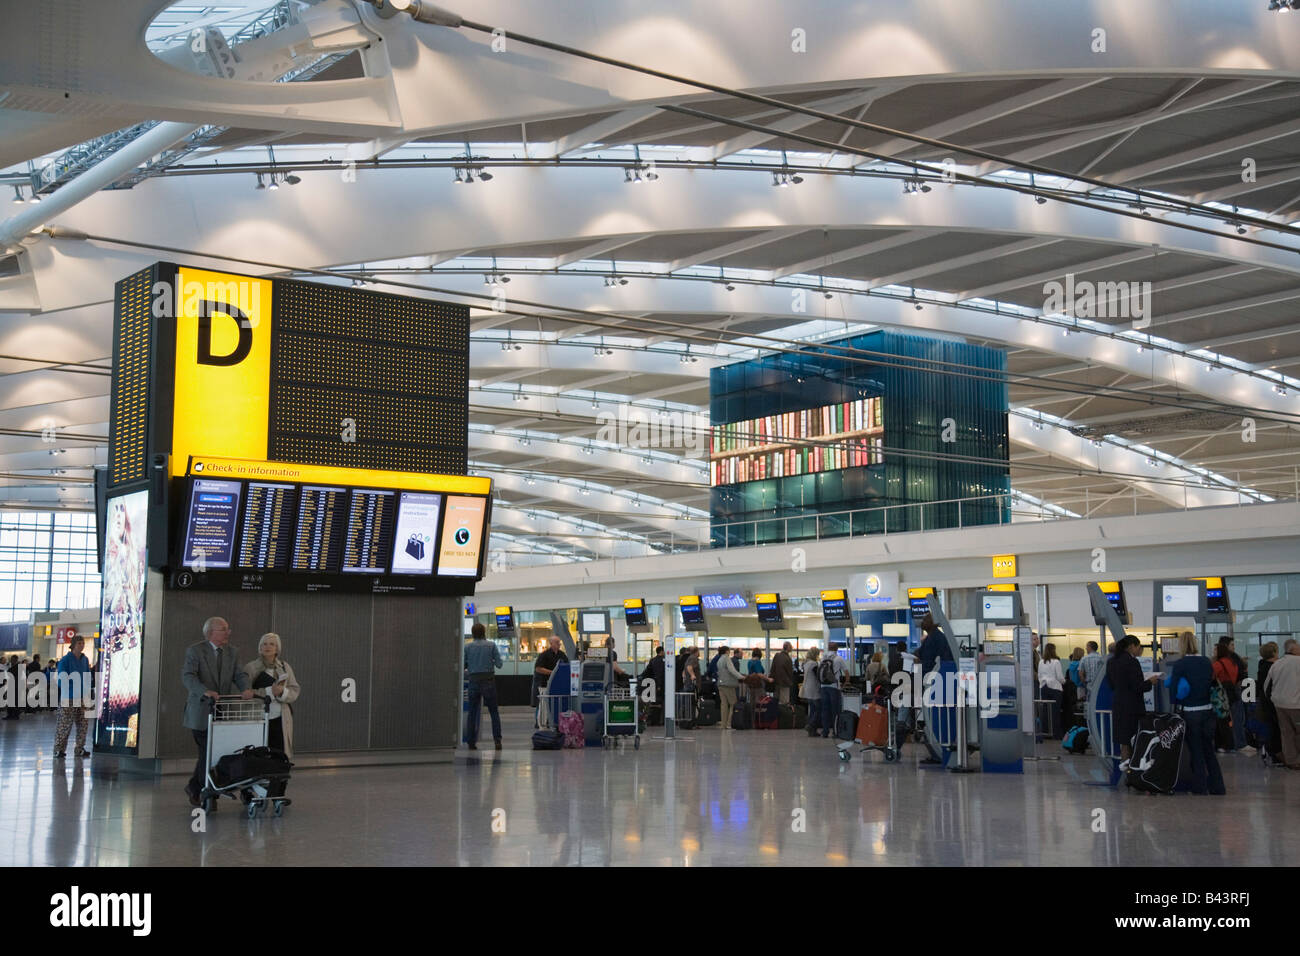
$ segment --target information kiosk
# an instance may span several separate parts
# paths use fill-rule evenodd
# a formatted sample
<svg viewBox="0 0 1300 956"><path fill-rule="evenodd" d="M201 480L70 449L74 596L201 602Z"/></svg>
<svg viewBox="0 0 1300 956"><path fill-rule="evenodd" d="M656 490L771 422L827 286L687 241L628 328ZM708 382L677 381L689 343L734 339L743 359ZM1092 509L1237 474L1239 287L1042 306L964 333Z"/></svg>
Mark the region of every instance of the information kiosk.
<svg viewBox="0 0 1300 956"><path fill-rule="evenodd" d="M986 629L990 625L1019 627L1022 619L1021 596L1017 590L977 591L977 623L979 642L983 650L983 660L980 670L989 697L996 700L996 710L989 714L980 714L980 745L981 767L984 772L1023 773L1023 738L1020 727L1018 693L1020 671L1027 667L1032 673L1032 659L1025 660L1017 654L1016 640L992 640L987 638Z"/></svg>
<svg viewBox="0 0 1300 956"><path fill-rule="evenodd" d="M1221 608L1226 607L1226 591L1220 578L1195 578L1187 580L1164 580L1154 582L1152 631L1154 643L1159 645L1153 657L1153 666L1163 670L1181 657L1181 645L1176 636L1160 638L1158 629L1161 618L1192 618L1196 623L1198 644L1204 653L1208 652L1205 624L1209 616L1209 582L1217 582L1215 615L1217 620L1223 620ZM1161 681L1155 688L1155 703L1157 711L1168 712L1173 709L1170 691Z"/></svg>

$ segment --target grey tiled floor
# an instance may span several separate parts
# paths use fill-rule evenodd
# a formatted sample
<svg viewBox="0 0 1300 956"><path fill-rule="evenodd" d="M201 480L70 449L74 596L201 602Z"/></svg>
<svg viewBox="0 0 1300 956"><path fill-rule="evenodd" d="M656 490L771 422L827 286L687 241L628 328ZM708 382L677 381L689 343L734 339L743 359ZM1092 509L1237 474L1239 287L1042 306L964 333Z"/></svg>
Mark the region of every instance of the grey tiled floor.
<svg viewBox="0 0 1300 956"><path fill-rule="evenodd" d="M1024 776L958 775L918 768L912 745L898 764L884 765L876 754L841 765L830 742L809 740L802 732L733 732L712 728L688 731L682 741L643 740L641 750L531 752L531 715L517 710L506 716L506 751L462 752L453 764L303 771L291 783L294 803L283 819L248 821L230 800L195 834L180 776L151 780L95 777L78 761L51 761L52 716L0 722L0 865L419 865L423 864L876 865L1293 865L1300 861L1300 773L1264 770L1255 757L1225 756L1228 797L1152 797L1085 784L1093 760L1076 757L1030 765ZM1094 809L1105 810L1105 832L1093 832Z"/></svg>

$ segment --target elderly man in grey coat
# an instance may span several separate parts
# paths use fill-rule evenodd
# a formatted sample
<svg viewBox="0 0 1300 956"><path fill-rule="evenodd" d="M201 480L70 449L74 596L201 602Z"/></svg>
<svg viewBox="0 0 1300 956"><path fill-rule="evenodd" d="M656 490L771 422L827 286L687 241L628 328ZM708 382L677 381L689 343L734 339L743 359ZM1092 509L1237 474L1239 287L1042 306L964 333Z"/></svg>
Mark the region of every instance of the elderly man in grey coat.
<svg viewBox="0 0 1300 956"><path fill-rule="evenodd" d="M193 807L201 805L201 792L204 785L207 739L207 712L203 699L238 694L246 700L253 696L248 676L238 664L236 649L229 645L230 627L225 618L211 617L205 621L202 628L204 639L187 648L181 677L188 695L182 725L192 731L198 752L195 771L184 789Z"/></svg>

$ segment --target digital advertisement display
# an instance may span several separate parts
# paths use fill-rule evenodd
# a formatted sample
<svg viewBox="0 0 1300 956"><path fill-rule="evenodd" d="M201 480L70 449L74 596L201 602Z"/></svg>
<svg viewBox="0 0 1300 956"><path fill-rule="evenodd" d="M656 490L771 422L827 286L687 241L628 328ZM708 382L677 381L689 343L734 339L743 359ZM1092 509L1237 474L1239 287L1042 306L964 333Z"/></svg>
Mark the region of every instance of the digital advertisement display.
<svg viewBox="0 0 1300 956"><path fill-rule="evenodd" d="M442 496L428 493L402 492L398 504L397 523L394 541L392 573L432 575L435 555L433 547L441 512Z"/></svg>
<svg viewBox="0 0 1300 956"><path fill-rule="evenodd" d="M106 506L105 553L103 563L101 615L100 686L97 708L96 749L133 754L138 748L138 725L140 706L141 648L145 619L145 589L148 569L146 543L148 492L143 490L109 499Z"/></svg>
<svg viewBox="0 0 1300 956"><path fill-rule="evenodd" d="M712 426L710 440L710 485L714 486L882 464L884 435L882 398L872 397L826 406L783 413L746 421Z"/></svg>
<svg viewBox="0 0 1300 956"><path fill-rule="evenodd" d="M439 551L438 574L449 576L477 577L483 543L486 498L452 495L447 498L446 513Z"/></svg>
<svg viewBox="0 0 1300 956"><path fill-rule="evenodd" d="M173 558L201 554L204 560L170 561L170 585L179 588L441 594L470 594L479 574L489 510L490 480L475 477L412 474L281 463L206 458L193 460L184 494L177 495L178 510L173 526L186 529Z"/></svg>

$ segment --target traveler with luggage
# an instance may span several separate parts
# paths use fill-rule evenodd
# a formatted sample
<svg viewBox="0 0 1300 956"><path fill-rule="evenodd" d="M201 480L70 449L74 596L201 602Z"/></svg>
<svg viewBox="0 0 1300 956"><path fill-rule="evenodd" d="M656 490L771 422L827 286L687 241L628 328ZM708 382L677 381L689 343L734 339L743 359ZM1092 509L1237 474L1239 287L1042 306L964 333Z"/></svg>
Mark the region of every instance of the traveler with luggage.
<svg viewBox="0 0 1300 956"><path fill-rule="evenodd" d="M746 675L751 677L756 675L762 679L764 683L769 682L762 659L762 649L754 647L750 659L747 663ZM750 696L756 700L761 696L758 689L752 680L746 682L751 689Z"/></svg>
<svg viewBox="0 0 1300 956"><path fill-rule="evenodd" d="M476 750L480 726L482 705L486 703L490 714L495 750L502 750L502 734L494 672L505 665L497 644L486 640L486 629L482 623L475 622L471 629L472 639L464 648L464 659L469 681L468 710L466 735L468 749Z"/></svg>
<svg viewBox="0 0 1300 956"><path fill-rule="evenodd" d="M1164 685L1170 689L1186 727L1185 743L1188 748L1193 778L1191 782L1191 793L1221 795L1226 793L1222 772L1214 749L1215 717L1211 699L1211 690L1214 679L1212 666L1209 659L1200 654L1195 637L1189 630L1179 635L1181 656L1172 666L1164 679Z"/></svg>
<svg viewBox="0 0 1300 956"><path fill-rule="evenodd" d="M847 666L843 658L829 648L819 661L816 670L819 686L819 696L821 715L822 738L827 738L834 732L837 720L843 708L842 685L847 675Z"/></svg>
<svg viewBox="0 0 1300 956"><path fill-rule="evenodd" d="M255 696L270 698L270 704L267 713L267 748L283 752L292 761L293 722L292 706L299 696L301 688L291 667L281 656L282 644L279 635L269 631L260 638L258 646L259 658L249 662L243 669ZM273 780L268 788L268 797L282 797L287 786L287 779Z"/></svg>
<svg viewBox="0 0 1300 956"><path fill-rule="evenodd" d="M1285 654L1270 667L1264 690L1268 695L1276 711L1281 730L1281 746L1286 768L1300 771L1300 642L1290 638L1284 643Z"/></svg>
<svg viewBox="0 0 1300 956"><path fill-rule="evenodd" d="M1244 708L1240 686L1247 673L1244 662L1235 652L1232 638L1225 636L1220 638L1215 650L1214 675L1224 690L1229 708L1229 716L1219 720L1217 743L1226 753L1246 749Z"/></svg>
<svg viewBox="0 0 1300 956"><path fill-rule="evenodd" d="M205 639L189 646L186 651L182 671L182 682L188 694L183 715L183 726L192 731L198 754L194 771L184 790L193 807L199 807L207 773L208 715L203 706L204 698L218 698L237 694L244 699L251 699L253 695L248 677L237 665L236 650L228 644L231 630L227 621L219 617L209 617L201 627Z"/></svg>
<svg viewBox="0 0 1300 956"><path fill-rule="evenodd" d="M1256 719L1266 728L1262 742L1266 763L1276 766L1284 765L1281 749L1281 730L1276 709L1267 690L1267 677L1278 656L1278 644L1271 641L1261 645L1256 685L1258 697L1256 712Z"/></svg>
<svg viewBox="0 0 1300 956"><path fill-rule="evenodd" d="M1141 715L1146 713L1144 697L1148 683L1161 679L1159 674L1145 675L1137 659L1142 654L1142 644L1136 636L1129 634L1117 643L1113 654L1107 663L1106 673L1113 690L1112 706L1114 739L1119 743L1122 759L1127 760L1132 754L1132 741L1137 732Z"/></svg>
<svg viewBox="0 0 1300 956"><path fill-rule="evenodd" d="M539 696L546 687L554 670L559 662L568 662L567 656L561 648L561 639L553 634L549 639L547 649L539 654L535 662L530 695L530 705L536 713ZM537 725L535 716L535 728Z"/></svg>
<svg viewBox="0 0 1300 956"><path fill-rule="evenodd" d="M808 717L805 729L810 737L815 736L817 730L820 726L820 686L817 676L817 670L821 649L814 647L807 652L804 665L802 669L804 679L800 691L800 698L806 701L808 710Z"/></svg>
<svg viewBox="0 0 1300 956"><path fill-rule="evenodd" d="M793 662L791 655L792 645L788 641L783 643L782 649L773 656L769 678L769 682L775 688L778 701L781 706L790 706L791 691L795 684L795 678Z"/></svg>
<svg viewBox="0 0 1300 956"><path fill-rule="evenodd" d="M720 717L723 729L732 729L733 716L743 676L737 668L729 648L725 646L720 649L717 661L718 687L721 700Z"/></svg>
<svg viewBox="0 0 1300 956"><path fill-rule="evenodd" d="M879 683L888 678L888 666L882 653L877 652L872 655L865 672L866 684L867 688L873 688Z"/></svg>
<svg viewBox="0 0 1300 956"><path fill-rule="evenodd" d="M952 663L954 659L950 645L947 637L928 612L922 620L920 627L925 634L919 649L919 658L923 675L933 670L937 662L945 661Z"/></svg>
<svg viewBox="0 0 1300 956"><path fill-rule="evenodd" d="M1043 649L1043 653L1038 672L1038 678L1041 698L1049 703L1050 725L1044 732L1053 739L1060 740L1063 735L1064 674L1054 643L1047 643Z"/></svg>

